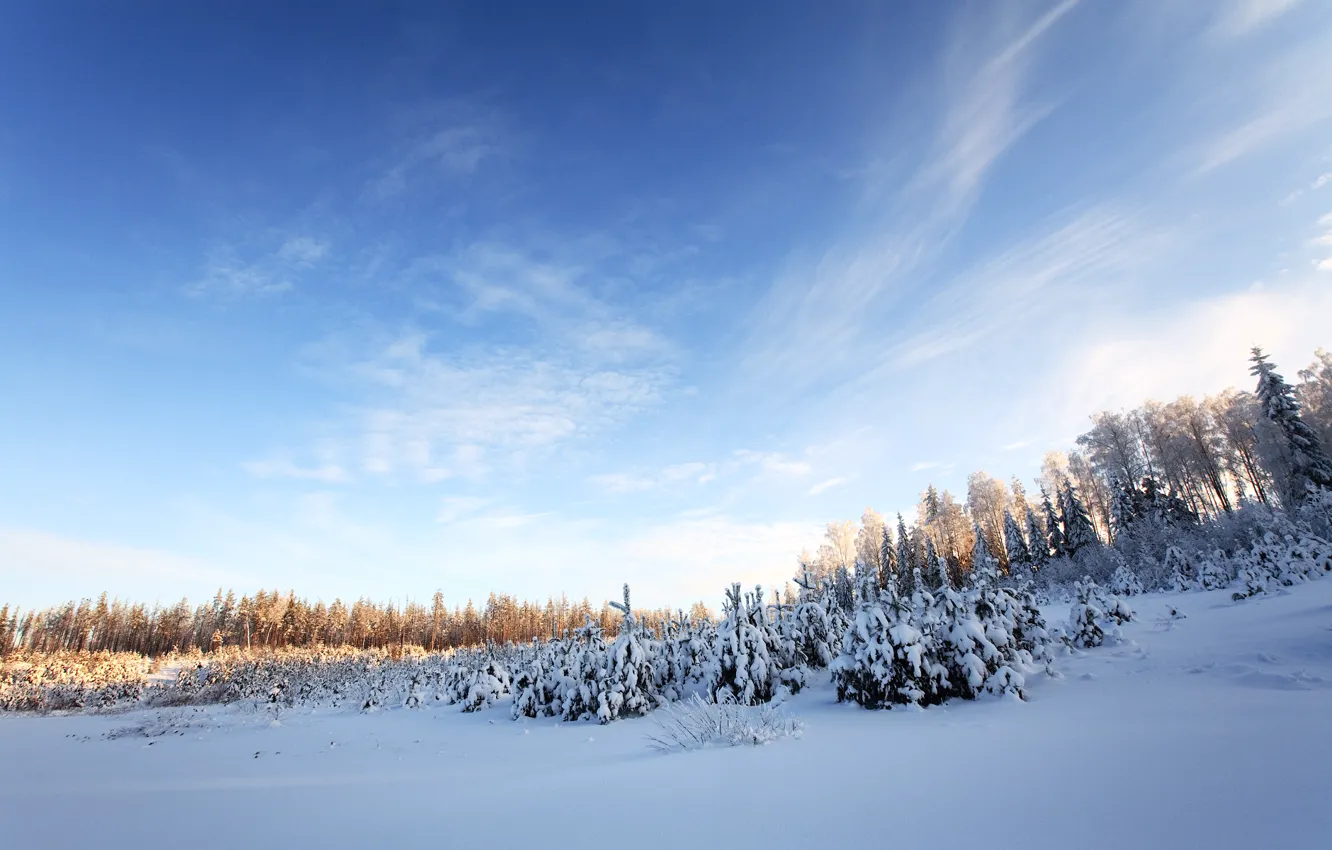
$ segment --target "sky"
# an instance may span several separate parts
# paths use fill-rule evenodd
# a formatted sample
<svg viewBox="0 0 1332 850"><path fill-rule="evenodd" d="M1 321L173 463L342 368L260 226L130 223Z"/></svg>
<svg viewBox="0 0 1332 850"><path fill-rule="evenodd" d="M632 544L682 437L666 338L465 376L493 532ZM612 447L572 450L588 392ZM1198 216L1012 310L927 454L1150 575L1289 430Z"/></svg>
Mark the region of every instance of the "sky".
<svg viewBox="0 0 1332 850"><path fill-rule="evenodd" d="M1046 450L1068 448L1094 411L1248 385L1247 349L1261 343L1290 379L1332 338L1332 5L1307 0L821 3L145 3L13 3L0 33L0 601L34 607L107 592L145 602L272 587L322 599L484 599L489 592L615 599L624 581L644 607L716 603L730 581L782 583L828 521L909 509L929 482L963 495L969 471L1032 479Z"/></svg>

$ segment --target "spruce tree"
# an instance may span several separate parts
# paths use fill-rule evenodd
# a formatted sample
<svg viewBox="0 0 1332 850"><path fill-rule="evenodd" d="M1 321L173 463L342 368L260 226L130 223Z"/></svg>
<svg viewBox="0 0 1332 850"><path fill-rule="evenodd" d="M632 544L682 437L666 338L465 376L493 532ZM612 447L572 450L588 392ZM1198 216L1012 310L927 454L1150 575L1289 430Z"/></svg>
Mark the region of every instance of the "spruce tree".
<svg viewBox="0 0 1332 850"><path fill-rule="evenodd" d="M889 525L885 522L881 531L880 558L881 571L880 578L880 588L886 588L891 583L895 585L897 581L897 568L896 549L893 543Z"/></svg>
<svg viewBox="0 0 1332 850"><path fill-rule="evenodd" d="M897 518L896 561L899 582L898 593L904 596L910 596L915 588L911 586L914 577L920 566L916 559L914 549L911 544L902 514L898 513Z"/></svg>
<svg viewBox="0 0 1332 850"><path fill-rule="evenodd" d="M1064 546L1067 554L1071 556L1086 548L1099 545L1099 539L1089 516L1081 500L1078 496L1071 483L1066 481L1061 496L1063 512Z"/></svg>
<svg viewBox="0 0 1332 850"><path fill-rule="evenodd" d="M604 679L600 688L597 715L602 724L622 717L642 715L653 708L657 700L654 690L653 661L648 643L640 632L636 618L631 609L629 585L625 584L623 590L623 603L610 602L611 606L621 612L622 618L620 629L615 642L609 649L604 666Z"/></svg>
<svg viewBox="0 0 1332 850"><path fill-rule="evenodd" d="M1042 508L1045 516L1046 536L1047 544L1046 549L1050 557L1059 557L1066 554L1064 537L1061 527L1060 517L1051 501L1047 492L1042 487Z"/></svg>
<svg viewBox="0 0 1332 850"><path fill-rule="evenodd" d="M1024 574L1031 569L1031 556L1021 530L1017 522L1009 510L1004 511L1003 530L1004 544L1008 560L1008 567L1010 575Z"/></svg>
<svg viewBox="0 0 1332 850"><path fill-rule="evenodd" d="M1026 511L1026 535L1028 542L1028 553L1030 557L1030 561L1034 569L1039 571L1048 561L1049 555L1048 543L1038 523L1034 512L1029 506Z"/></svg>
<svg viewBox="0 0 1332 850"><path fill-rule="evenodd" d="M1304 422L1293 390L1276 371L1260 348L1256 347L1252 349L1251 373L1258 378L1256 396L1264 416L1275 425L1282 435L1289 453L1290 467L1286 491L1295 504L1302 504L1311 491L1318 489L1332 489L1332 463L1314 431Z"/></svg>

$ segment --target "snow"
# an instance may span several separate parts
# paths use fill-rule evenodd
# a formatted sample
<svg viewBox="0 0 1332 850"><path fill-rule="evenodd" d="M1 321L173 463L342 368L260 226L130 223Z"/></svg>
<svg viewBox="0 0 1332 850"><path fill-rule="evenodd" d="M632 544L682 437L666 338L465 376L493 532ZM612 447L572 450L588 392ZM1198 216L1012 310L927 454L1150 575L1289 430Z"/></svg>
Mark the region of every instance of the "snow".
<svg viewBox="0 0 1332 850"><path fill-rule="evenodd" d="M650 748L646 736L657 728L651 716L596 726L549 719L511 721L503 703L471 715L449 708L285 712L275 726L266 711L220 706L102 716L0 716L0 833L5 847L126 847L164 843L190 848L280 847L359 848L415 843L447 847L580 847L627 841L640 848L881 846L1079 848L1288 848L1324 846L1332 819L1325 793L1332 779L1332 580L1235 603L1226 591L1135 596L1136 620L1121 625L1123 640L1058 659L1062 679L1028 676L1025 701L990 698L929 708L870 711L837 702L831 685L815 684L779 709L805 721L803 735L758 747L714 748L664 755ZM1066 605L1045 611L1051 624L1065 620ZM1167 619L1171 605L1187 617Z"/></svg>

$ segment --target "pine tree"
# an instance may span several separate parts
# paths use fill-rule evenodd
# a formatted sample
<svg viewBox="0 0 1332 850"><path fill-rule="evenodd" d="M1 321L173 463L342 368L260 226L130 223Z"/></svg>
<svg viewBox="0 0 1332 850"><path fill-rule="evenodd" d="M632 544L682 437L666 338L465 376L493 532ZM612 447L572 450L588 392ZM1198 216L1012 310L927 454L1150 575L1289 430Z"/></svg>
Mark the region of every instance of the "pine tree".
<svg viewBox="0 0 1332 850"><path fill-rule="evenodd" d="M837 655L837 636L833 636L825 602L810 572L806 571L797 583L800 589L799 599L793 615L794 638L802 658L812 667L826 668Z"/></svg>
<svg viewBox="0 0 1332 850"><path fill-rule="evenodd" d="M656 705L656 696L653 686L653 661L648 642L644 640L630 605L629 585L625 584L623 590L623 603L610 602L611 606L621 612L622 618L619 634L607 654L604 679L601 685L597 710L598 719L604 724L621 717L643 715Z"/></svg>
<svg viewBox="0 0 1332 850"><path fill-rule="evenodd" d="M1008 559L1009 571L1010 575L1024 575L1031 570L1031 556L1018 523L1009 510L1004 510L1003 531L1004 544Z"/></svg>
<svg viewBox="0 0 1332 850"><path fill-rule="evenodd" d="M893 705L920 703L926 695L929 665L921 632L911 622L911 609L891 587L873 596L867 583L863 583L855 617L848 629L841 653L831 667L839 701L853 701L867 708L887 708Z"/></svg>
<svg viewBox="0 0 1332 850"><path fill-rule="evenodd" d="M1088 575L1081 581L1074 584L1075 600L1070 613L1070 640L1074 646L1084 649L1099 646L1103 643L1104 633L1098 621L1105 615L1097 603L1099 589Z"/></svg>
<svg viewBox="0 0 1332 850"><path fill-rule="evenodd" d="M767 636L755 622L751 609L754 598L742 594L740 585L736 583L726 593L725 618L718 629L718 675L710 690L715 702L734 702L740 705L755 705L768 702L772 699L775 689L776 671L772 661L772 648L768 643ZM762 605L760 597L757 604Z"/></svg>
<svg viewBox="0 0 1332 850"><path fill-rule="evenodd" d="M897 518L896 561L899 583L898 589L899 595L908 596L914 591L912 583L920 565L915 556L915 551L911 544L902 514L898 512Z"/></svg>
<svg viewBox="0 0 1332 850"><path fill-rule="evenodd" d="M1064 535L1064 546L1067 554L1071 556L1089 547L1097 546L1100 542L1090 518L1081 500L1078 496L1071 483L1066 481L1061 494Z"/></svg>
<svg viewBox="0 0 1332 850"><path fill-rule="evenodd" d="M1028 543L1027 549L1033 569L1039 571L1048 561L1049 554L1048 543L1038 523L1034 512L1029 506L1025 512L1026 535Z"/></svg>
<svg viewBox="0 0 1332 850"><path fill-rule="evenodd" d="M1051 557L1059 557L1066 554L1065 540L1061 527L1060 517L1051 501L1047 492L1042 487L1042 508L1045 516L1046 538L1047 542L1046 549Z"/></svg>
<svg viewBox="0 0 1332 850"><path fill-rule="evenodd" d="M1265 417L1274 423L1283 436L1289 455L1289 479L1286 491L1295 504L1301 504L1315 489L1332 489L1332 463L1314 431L1304 422L1293 390L1276 371L1260 348L1252 348L1251 373L1258 378L1256 396Z"/></svg>
<svg viewBox="0 0 1332 850"><path fill-rule="evenodd" d="M880 588L886 588L890 583L897 584L897 568L896 547L894 546L889 525L885 522L881 531L880 556L881 572L879 584Z"/></svg>

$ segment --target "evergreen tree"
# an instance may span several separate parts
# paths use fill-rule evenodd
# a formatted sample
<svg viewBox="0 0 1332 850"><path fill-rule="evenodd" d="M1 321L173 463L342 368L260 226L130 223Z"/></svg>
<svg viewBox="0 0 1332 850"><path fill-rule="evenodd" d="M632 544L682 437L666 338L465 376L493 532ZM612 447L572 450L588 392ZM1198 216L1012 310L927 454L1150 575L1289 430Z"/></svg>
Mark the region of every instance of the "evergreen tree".
<svg viewBox="0 0 1332 850"><path fill-rule="evenodd" d="M896 547L894 546L889 525L885 522L881 531L880 556L881 571L879 584L880 588L886 588L890 583L895 585L897 581L897 568Z"/></svg>
<svg viewBox="0 0 1332 850"><path fill-rule="evenodd" d="M1067 554L1071 556L1089 547L1097 546L1100 542L1086 509L1070 482L1066 481L1061 494L1064 536L1064 547Z"/></svg>
<svg viewBox="0 0 1332 850"><path fill-rule="evenodd" d="M863 592L854 618L843 642L843 650L831 667L839 701L854 701L867 708L887 708L894 705L919 703L925 698L930 665L921 631L912 624L911 606L898 596L895 587L891 586L875 597Z"/></svg>
<svg viewBox="0 0 1332 850"><path fill-rule="evenodd" d="M768 642L768 637L755 621L750 608L754 598L742 594L740 585L736 582L726 593L725 618L717 630L718 675L710 690L715 702L734 702L740 705L754 705L768 702L773 698L776 673L772 660L772 649Z"/></svg>
<svg viewBox="0 0 1332 850"><path fill-rule="evenodd" d="M620 717L641 715L649 711L657 703L654 691L653 661L649 643L645 641L631 608L629 586L625 584L623 590L623 603L610 602L610 606L621 612L622 618L620 629L615 642L610 648L605 663L605 676L600 688L597 716L601 723L607 723Z"/></svg>
<svg viewBox="0 0 1332 850"><path fill-rule="evenodd" d="M1314 431L1303 421L1294 391L1276 371L1259 347L1252 348L1251 373L1258 378L1256 396L1264 416L1273 423L1282 434L1289 457L1288 481L1286 491L1295 504L1302 503L1311 491L1318 489L1332 489L1332 463Z"/></svg>
<svg viewBox="0 0 1332 850"><path fill-rule="evenodd" d="M1010 574L1025 574L1031 570L1031 556L1021 530L1017 522L1009 510L1005 510L1003 524L1003 536L1005 549L1007 553Z"/></svg>
<svg viewBox="0 0 1332 850"><path fill-rule="evenodd" d="M1046 538L1047 542L1046 549L1050 557L1058 557L1066 554L1065 542L1062 530L1060 517L1051 501L1047 492L1042 487L1042 507L1045 518Z"/></svg>
<svg viewBox="0 0 1332 850"><path fill-rule="evenodd" d="M915 551L911 544L902 514L898 512L897 519L896 559L899 582L898 591L900 595L909 596L914 590L911 584L920 566L915 556Z"/></svg>
<svg viewBox="0 0 1332 850"><path fill-rule="evenodd" d="M1028 543L1027 549L1032 567L1038 571L1048 562L1049 554L1048 543L1045 536L1042 532L1033 510L1029 506L1025 512L1026 535Z"/></svg>

